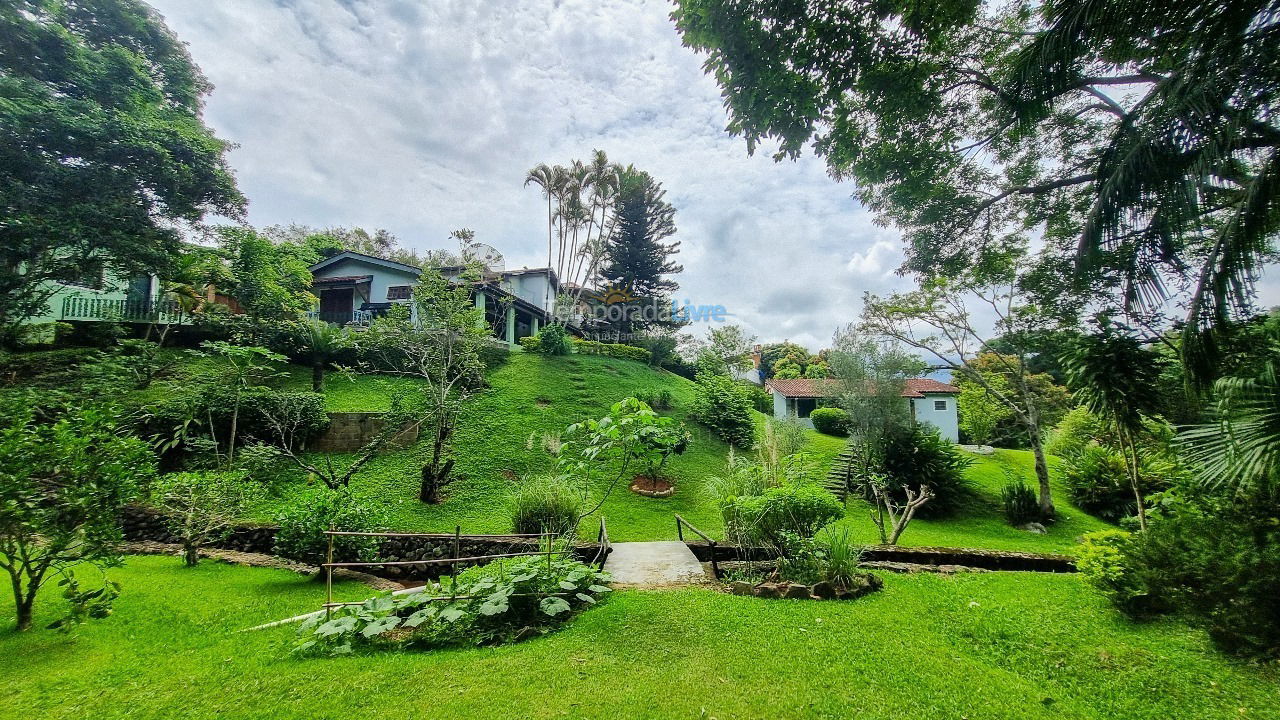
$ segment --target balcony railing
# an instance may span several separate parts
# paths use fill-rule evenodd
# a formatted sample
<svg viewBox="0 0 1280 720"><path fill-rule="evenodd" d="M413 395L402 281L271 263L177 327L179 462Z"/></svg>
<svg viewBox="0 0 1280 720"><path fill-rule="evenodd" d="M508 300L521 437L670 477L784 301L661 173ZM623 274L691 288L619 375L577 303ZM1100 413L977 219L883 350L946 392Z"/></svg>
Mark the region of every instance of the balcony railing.
<svg viewBox="0 0 1280 720"><path fill-rule="evenodd" d="M367 326L372 322L373 315L370 311L355 310L348 312L320 311L314 311L307 313L307 318L318 319L324 322L336 325L344 325Z"/></svg>
<svg viewBox="0 0 1280 720"><path fill-rule="evenodd" d="M179 302L162 296L153 298L113 298L70 296L62 299L61 320L132 322L142 322L166 324L179 324L190 321L190 315L185 312Z"/></svg>

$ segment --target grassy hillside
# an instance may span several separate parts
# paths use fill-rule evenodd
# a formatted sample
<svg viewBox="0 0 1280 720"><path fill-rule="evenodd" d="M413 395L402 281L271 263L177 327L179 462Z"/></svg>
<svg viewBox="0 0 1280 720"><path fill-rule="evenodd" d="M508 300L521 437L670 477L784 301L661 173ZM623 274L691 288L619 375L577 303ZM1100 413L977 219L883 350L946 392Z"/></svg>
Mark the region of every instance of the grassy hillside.
<svg viewBox="0 0 1280 720"><path fill-rule="evenodd" d="M126 588L110 618L89 623L70 636L38 629L20 635L11 631L12 599L0 594L0 655L0 718L363 718L395 714L449 718L589 718L622 717L813 718L1128 719L1280 718L1280 678L1275 669L1234 662L1211 649L1204 633L1174 621L1127 623L1074 576L1010 573L962 576L885 576L885 591L848 603L756 599L697 589L660 592L620 591L551 635L508 646L302 660L286 654L292 628L237 634L239 629L317 608L324 586L289 572L206 563L186 570L175 557L133 557L114 573ZM37 629L62 608L52 593L37 604ZM344 599L368 596L363 587L340 583L335 594Z"/></svg>
<svg viewBox="0 0 1280 720"><path fill-rule="evenodd" d="M585 418L602 416L612 403L640 392L665 389L672 393L674 408L663 413L685 420L693 397L693 383L673 374L655 371L640 363L597 356L579 355L556 357L513 352L510 359L489 374L490 388L466 405L457 433L455 471L461 478L448 487L444 504L432 506L416 502L419 449L392 452L374 460L352 486L354 494L389 510L395 528L429 531L452 531L457 524L469 533L510 532L509 498L519 478L552 469L553 461L542 449L542 433L556 433ZM709 531L720 532L719 516L704 491L705 479L721 470L729 448L715 436L689 421L695 439L687 453L670 461L669 474L676 479L677 492L669 499L655 499L638 496L619 486L602 507L614 541L674 538L674 512ZM330 409L373 410L384 408L391 388L378 378L360 375L353 379L334 379L325 389ZM283 489L272 504L278 504L300 489L301 476ZM297 370L290 381L300 387L309 384L309 376ZM592 518L584 522L584 533L594 533L598 521Z"/></svg>

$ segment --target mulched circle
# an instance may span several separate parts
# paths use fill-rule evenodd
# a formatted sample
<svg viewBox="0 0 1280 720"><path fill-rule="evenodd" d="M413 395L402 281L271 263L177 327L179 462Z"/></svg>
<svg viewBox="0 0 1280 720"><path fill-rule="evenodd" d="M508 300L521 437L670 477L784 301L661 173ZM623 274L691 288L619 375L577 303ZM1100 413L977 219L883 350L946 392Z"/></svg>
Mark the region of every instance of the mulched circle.
<svg viewBox="0 0 1280 720"><path fill-rule="evenodd" d="M654 498L663 498L670 497L675 491L674 485L666 479L660 478L656 479L641 475L637 475L630 486L631 491L642 496Z"/></svg>

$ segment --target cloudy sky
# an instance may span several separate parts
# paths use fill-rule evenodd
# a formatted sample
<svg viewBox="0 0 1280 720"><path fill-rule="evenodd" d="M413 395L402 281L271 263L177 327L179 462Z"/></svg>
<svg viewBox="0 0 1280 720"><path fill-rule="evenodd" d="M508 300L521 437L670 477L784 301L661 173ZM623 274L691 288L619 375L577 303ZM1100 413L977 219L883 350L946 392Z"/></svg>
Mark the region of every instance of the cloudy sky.
<svg viewBox="0 0 1280 720"><path fill-rule="evenodd" d="M255 226L289 223L387 228L416 250L449 247L448 231L465 226L506 255L508 267L545 265L545 203L535 187L523 187L526 171L539 162L564 163L603 148L613 161L635 164L661 180L676 211L683 266L677 298L696 304L720 304L763 341L790 339L815 350L828 344L835 328L856 318L863 291L882 292L909 284L892 273L902 260L897 232L878 227L851 196L854 187L829 180L819 159L774 163L766 151L749 158L742 140L728 136L717 86L701 71L701 58L681 46L664 0L277 0L152 0L215 86L205 117L219 135L240 145L230 156Z"/></svg>

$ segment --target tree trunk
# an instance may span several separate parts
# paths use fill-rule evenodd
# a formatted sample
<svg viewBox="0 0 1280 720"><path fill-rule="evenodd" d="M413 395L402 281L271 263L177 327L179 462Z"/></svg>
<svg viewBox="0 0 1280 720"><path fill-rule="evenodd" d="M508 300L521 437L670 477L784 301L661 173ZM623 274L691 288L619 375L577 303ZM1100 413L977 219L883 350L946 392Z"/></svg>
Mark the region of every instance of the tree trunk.
<svg viewBox="0 0 1280 720"><path fill-rule="evenodd" d="M17 631L27 631L32 625L32 612L34 597L34 593L24 593L20 571L16 568L10 570L11 580L17 616Z"/></svg>
<svg viewBox="0 0 1280 720"><path fill-rule="evenodd" d="M447 484L454 460L450 459L441 466L434 462L423 466L421 472L421 483L419 497L420 501L429 504L439 504L443 499L440 493L441 488Z"/></svg>
<svg viewBox="0 0 1280 720"><path fill-rule="evenodd" d="M325 385L325 367L323 362L318 362L312 365L312 391L315 393L323 393Z"/></svg>
<svg viewBox="0 0 1280 720"><path fill-rule="evenodd" d="M198 545L194 541L186 540L183 543L184 562L186 566L193 567L197 565L199 561Z"/></svg>
<svg viewBox="0 0 1280 720"><path fill-rule="evenodd" d="M1038 425L1033 420L1028 426L1032 448L1035 460L1035 470L1039 485L1039 503L1042 519L1047 520L1052 519L1056 512L1053 502L1048 468L1039 431Z"/></svg>

